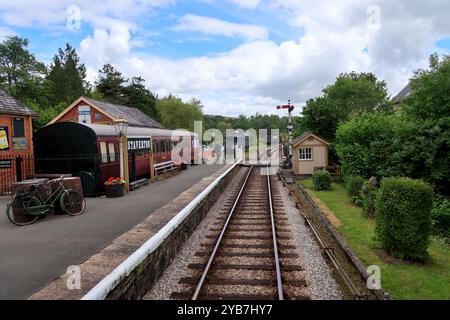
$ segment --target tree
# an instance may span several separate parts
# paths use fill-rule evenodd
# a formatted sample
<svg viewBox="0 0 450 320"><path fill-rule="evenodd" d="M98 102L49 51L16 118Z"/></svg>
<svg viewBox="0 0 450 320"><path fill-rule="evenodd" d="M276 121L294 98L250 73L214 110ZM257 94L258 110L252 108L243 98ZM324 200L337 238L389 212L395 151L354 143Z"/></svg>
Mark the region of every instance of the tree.
<svg viewBox="0 0 450 320"><path fill-rule="evenodd" d="M4 89L10 94L20 100L27 98L36 101L40 101L42 94L42 80L46 72L46 68L44 64L38 61L33 54L29 52L28 48L29 44L29 40L25 38L21 38L16 36L6 38L0 45L0 88Z"/></svg>
<svg viewBox="0 0 450 320"><path fill-rule="evenodd" d="M440 191L449 194L450 192L450 94L450 56L443 56L441 59L437 54L430 56L430 64L429 69L422 70L418 70L411 81L412 92L402 107L408 117L415 125L415 133L409 138L413 147L410 155L412 160L420 164L419 170L427 179L435 184Z"/></svg>
<svg viewBox="0 0 450 320"><path fill-rule="evenodd" d="M125 104L126 100L124 96L124 85L127 81L122 75L122 73L113 66L109 64L105 64L101 70L99 70L100 76L99 80L96 83L96 90L108 101L112 103Z"/></svg>
<svg viewBox="0 0 450 320"><path fill-rule="evenodd" d="M297 135L301 135L304 131L313 131L317 135L324 139L329 141L333 141L335 137L337 127L341 121L338 114L335 109L330 100L324 97L317 97L319 98L312 99L308 101L305 108L302 113L301 124L303 128L303 132L297 132Z"/></svg>
<svg viewBox="0 0 450 320"><path fill-rule="evenodd" d="M160 116L160 120L163 125L168 128L173 129L185 129L190 131L194 131L194 121L201 121L203 117L202 109L200 101L194 99L188 103L183 102L180 98L170 96L161 100L157 103L156 107Z"/></svg>
<svg viewBox="0 0 450 320"><path fill-rule="evenodd" d="M233 129L232 124L226 121L220 121L217 125L216 129L222 132L224 138L225 136L226 138L226 130L229 129Z"/></svg>
<svg viewBox="0 0 450 320"><path fill-rule="evenodd" d="M86 73L86 69L85 65L80 63L80 60L75 49L70 46L67 42L65 50L58 48L58 53L54 56L52 65L50 67L50 71L47 77L47 84L49 88L49 96L48 100L51 105L56 105L62 102L69 104L87 92Z"/></svg>
<svg viewBox="0 0 450 320"><path fill-rule="evenodd" d="M387 115L380 113L366 113L359 117L355 117L340 126L337 131L335 146L341 162L343 172L346 177L353 176L361 176L368 180L371 177L408 176L413 176L418 166L410 157L412 147L408 139L414 134L414 125L399 115Z"/></svg>
<svg viewBox="0 0 450 320"><path fill-rule="evenodd" d="M302 123L305 128L330 141L334 141L337 127L353 116L359 116L367 112L388 112L392 110L388 97L386 85L385 81L379 81L373 73L353 73L347 74L341 74L332 85L330 85L323 90L324 95L320 97L308 101L302 113Z"/></svg>
<svg viewBox="0 0 450 320"><path fill-rule="evenodd" d="M127 106L136 108L142 111L142 112L155 119L158 119L158 113L156 109L156 99L154 95L145 86L145 80L141 77L133 77L130 84L123 89L124 99Z"/></svg>

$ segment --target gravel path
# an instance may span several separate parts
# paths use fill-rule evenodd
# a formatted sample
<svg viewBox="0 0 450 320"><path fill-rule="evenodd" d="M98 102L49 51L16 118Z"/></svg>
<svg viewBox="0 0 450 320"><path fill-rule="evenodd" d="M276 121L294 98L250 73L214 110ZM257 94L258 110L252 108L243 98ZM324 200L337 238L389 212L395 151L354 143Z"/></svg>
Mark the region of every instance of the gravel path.
<svg viewBox="0 0 450 320"><path fill-rule="evenodd" d="M207 242L206 236L207 236L212 225L220 214L220 210L228 199L232 190L238 185L248 168L241 168L216 203L204 218L197 228L183 246L169 267L166 269L161 277L149 292L144 296L143 300L169 300L172 292L183 290L183 285L178 283L181 278L188 272L188 265L192 262L193 254L201 248L201 244Z"/></svg>
<svg viewBox="0 0 450 320"><path fill-rule="evenodd" d="M299 259L305 272L305 278L308 285L307 291L312 300L338 300L342 299L342 295L329 267L321 254L321 250L315 241L304 220L294 202L289 195L288 190L284 187L280 181L276 180L276 182L279 186L280 193L284 203L286 214L291 224L291 228L294 241L299 247Z"/></svg>

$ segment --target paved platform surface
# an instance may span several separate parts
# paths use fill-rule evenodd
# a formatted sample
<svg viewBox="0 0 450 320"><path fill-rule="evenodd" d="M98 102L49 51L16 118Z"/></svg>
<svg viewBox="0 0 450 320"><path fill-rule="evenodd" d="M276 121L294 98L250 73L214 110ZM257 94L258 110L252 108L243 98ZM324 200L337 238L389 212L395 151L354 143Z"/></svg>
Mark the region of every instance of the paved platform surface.
<svg viewBox="0 0 450 320"><path fill-rule="evenodd" d="M153 212L171 201L200 180L213 174L223 167L222 165L204 165L192 167L171 179L158 182L131 193L124 198L118 199L108 199L104 198L88 199L86 213L81 217L51 216L39 221L34 225L23 227L16 227L8 221L4 211L7 199L0 198L0 299L24 299L41 289L66 272L67 266L80 264L109 244L119 236L137 224L141 222Z"/></svg>

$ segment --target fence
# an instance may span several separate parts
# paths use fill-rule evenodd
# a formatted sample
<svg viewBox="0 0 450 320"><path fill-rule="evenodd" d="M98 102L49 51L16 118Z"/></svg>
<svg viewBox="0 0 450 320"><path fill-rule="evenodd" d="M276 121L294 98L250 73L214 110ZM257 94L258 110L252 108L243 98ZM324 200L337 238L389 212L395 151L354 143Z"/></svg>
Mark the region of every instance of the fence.
<svg viewBox="0 0 450 320"><path fill-rule="evenodd" d="M26 179L28 175L33 175L35 169L34 160L31 155L0 155L0 195L7 195L11 193L11 187L14 182L19 182Z"/></svg>

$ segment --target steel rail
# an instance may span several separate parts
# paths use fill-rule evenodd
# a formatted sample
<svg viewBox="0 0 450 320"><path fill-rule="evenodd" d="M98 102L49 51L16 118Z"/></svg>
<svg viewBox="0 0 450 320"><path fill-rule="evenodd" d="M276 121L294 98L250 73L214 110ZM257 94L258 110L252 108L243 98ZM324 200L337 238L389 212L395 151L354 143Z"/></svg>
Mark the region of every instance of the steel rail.
<svg viewBox="0 0 450 320"><path fill-rule="evenodd" d="M272 230L273 247L276 271L276 277L278 297L278 300L284 300L284 296L282 282L281 271L278 250L278 246L276 232L275 222L273 209L272 196L270 181L269 166L267 166L267 179L268 193L270 213Z"/></svg>
<svg viewBox="0 0 450 320"><path fill-rule="evenodd" d="M205 283L206 278L212 265L214 259L216 255L231 219L240 200L242 194L246 186L249 179L250 175L253 170L254 166L251 166L248 172L235 201L222 230L217 241L209 259L200 279L198 283L195 291L191 299L192 300L197 300L203 287Z"/></svg>

